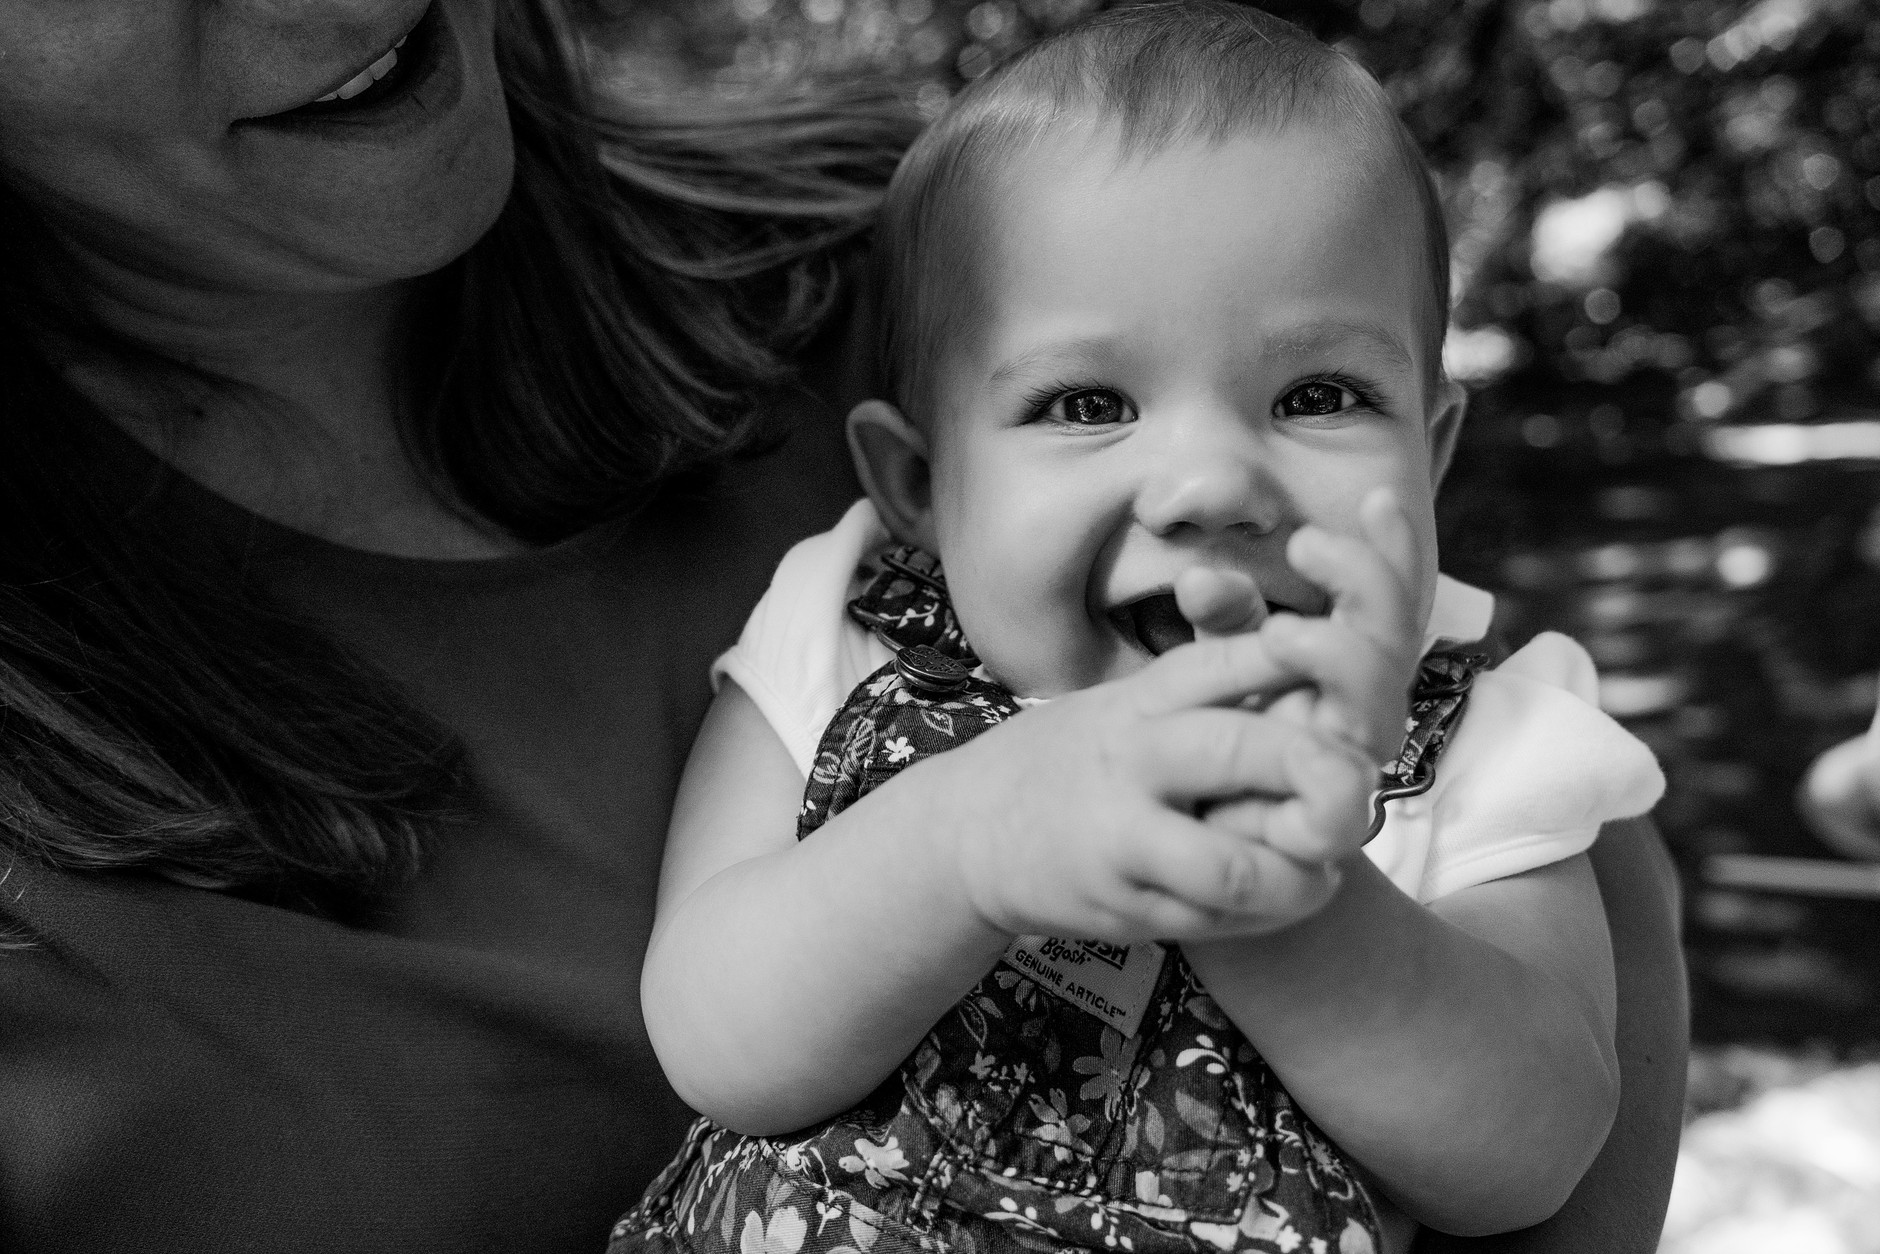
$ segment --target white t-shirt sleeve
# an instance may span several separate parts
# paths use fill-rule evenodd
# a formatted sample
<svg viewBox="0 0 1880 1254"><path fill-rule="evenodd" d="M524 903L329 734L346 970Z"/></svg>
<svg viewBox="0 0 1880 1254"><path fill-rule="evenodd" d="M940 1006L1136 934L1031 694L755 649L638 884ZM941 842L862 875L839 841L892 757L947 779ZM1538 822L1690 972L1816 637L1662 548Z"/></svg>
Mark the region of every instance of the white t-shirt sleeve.
<svg viewBox="0 0 1880 1254"><path fill-rule="evenodd" d="M1423 796L1390 803L1386 827L1366 850L1400 888L1426 903L1458 890L1542 867L1587 850L1605 822L1646 813L1663 792L1664 780L1650 749L1596 707L1597 681L1592 661L1581 646L1563 634L1542 633L1497 668L1478 674L1462 719L1438 763L1434 787Z"/></svg>
<svg viewBox="0 0 1880 1254"><path fill-rule="evenodd" d="M798 543L782 559L768 589L750 615L737 643L713 662L710 673L714 692L729 677L752 699L807 779L823 732L856 684L892 657L887 647L847 617L846 606L859 588L861 567L886 546L888 535L872 505L865 499L854 503L834 528Z"/></svg>

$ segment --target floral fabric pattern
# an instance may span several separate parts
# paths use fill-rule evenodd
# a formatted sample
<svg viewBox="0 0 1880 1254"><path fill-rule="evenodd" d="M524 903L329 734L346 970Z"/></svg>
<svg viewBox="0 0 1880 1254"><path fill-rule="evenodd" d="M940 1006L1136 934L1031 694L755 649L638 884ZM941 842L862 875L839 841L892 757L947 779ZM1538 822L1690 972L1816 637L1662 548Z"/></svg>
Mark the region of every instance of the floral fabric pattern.
<svg viewBox="0 0 1880 1254"><path fill-rule="evenodd" d="M1171 946L1135 1035L1127 1036L1005 961L995 967L937 1024L900 1070L858 1107L817 1127L778 1137L747 1137L700 1120L674 1161L615 1230L609 1254L974 1254L1081 1249L1153 1254L1373 1254L1381 1245L1374 1212L1348 1161L1296 1106L1281 1084ZM902 653L860 684L824 734L799 817L799 839L908 765L956 746L1020 711L1010 692L968 672L977 663L952 617L938 565L918 551L903 550L850 608ZM1420 691L1445 724L1421 739L1415 711L1397 786L1426 776L1462 701ZM1465 697L1476 661L1424 668ZM925 648L958 666L937 665Z"/></svg>
<svg viewBox="0 0 1880 1254"><path fill-rule="evenodd" d="M1448 738L1461 718L1475 677L1489 660L1485 654L1460 650L1434 649L1422 658L1413 688L1404 741L1398 757L1385 767L1375 801L1370 835L1374 837L1381 831L1386 817L1386 801L1422 794L1434 785L1435 767Z"/></svg>

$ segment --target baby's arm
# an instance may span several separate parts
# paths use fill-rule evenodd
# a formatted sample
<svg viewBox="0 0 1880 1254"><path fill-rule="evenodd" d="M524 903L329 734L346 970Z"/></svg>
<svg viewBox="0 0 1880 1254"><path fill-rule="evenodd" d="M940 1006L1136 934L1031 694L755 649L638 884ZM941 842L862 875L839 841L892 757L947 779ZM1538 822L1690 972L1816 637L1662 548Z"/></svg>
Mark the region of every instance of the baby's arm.
<svg viewBox="0 0 1880 1254"><path fill-rule="evenodd" d="M1616 966L1618 1001L1617 1049L1621 1076L1620 1106L1612 1132L1565 1206L1545 1224L1493 1237L1462 1238L1425 1234L1416 1247L1419 1254L1652 1254L1658 1247L1673 1179L1683 1112L1689 1033L1688 983L1679 938L1678 873L1649 818L1608 821L1589 854L1607 911Z"/></svg>
<svg viewBox="0 0 1880 1254"><path fill-rule="evenodd" d="M674 811L654 931L641 981L649 1035L676 1091L703 1114L742 1132L777 1134L841 1112L878 1086L1019 932L1117 939L1202 936L1280 926L1324 905L1335 879L1191 817L1196 801L1252 791L1293 795L1318 824L1335 824L1365 766L1347 747L1243 711L1208 707L1275 682L1275 667L1256 637L1243 637L1173 653L1136 675L1033 708L957 748L911 766L798 842L794 830L804 780L749 697L730 685L715 704L692 754Z"/></svg>
<svg viewBox="0 0 1880 1254"><path fill-rule="evenodd" d="M669 1080L686 1103L727 1127L758 1134L783 1132L843 1110L887 1075L949 1006L996 958L1008 940L971 909L938 840L894 840L870 831L910 823L901 802L918 800L919 788L880 788L799 846L794 832L805 782L783 744L744 691L728 680L701 728L676 800L662 871L655 928L643 969L641 991L648 1031ZM838 1027L831 1039L817 1039L819 1022Z"/></svg>
<svg viewBox="0 0 1880 1254"><path fill-rule="evenodd" d="M1538 870L1462 890L1425 908L1394 887L1366 858L1352 861L1334 903L1316 916L1270 937L1183 946L1199 976L1320 1127L1376 1177L1413 1219L1464 1236L1538 1223L1560 1206L1602 1145L1617 1105L1612 960L1597 889L1584 854Z"/></svg>
<svg viewBox="0 0 1880 1254"><path fill-rule="evenodd" d="M1413 1217L1435 1228L1464 1233L1497 1231L1537 1222L1559 1207L1604 1140L1616 1102L1612 959L1597 887L1584 856L1453 894L1426 908L1398 891L1367 858L1350 858L1341 890L1326 910L1283 932L1260 938L1184 945L1196 972L1321 1127L1377 1177ZM1318 689L1302 714L1361 738L1373 758L1385 757L1401 734L1401 655L1407 624L1409 547L1389 510L1374 502L1366 509L1364 541L1318 533L1294 538L1294 564L1333 594L1335 610L1327 619L1275 619L1260 630ZM1324 838L1355 852L1363 832L1350 829ZM1222 811L1222 820L1239 824L1260 815L1244 806Z"/></svg>

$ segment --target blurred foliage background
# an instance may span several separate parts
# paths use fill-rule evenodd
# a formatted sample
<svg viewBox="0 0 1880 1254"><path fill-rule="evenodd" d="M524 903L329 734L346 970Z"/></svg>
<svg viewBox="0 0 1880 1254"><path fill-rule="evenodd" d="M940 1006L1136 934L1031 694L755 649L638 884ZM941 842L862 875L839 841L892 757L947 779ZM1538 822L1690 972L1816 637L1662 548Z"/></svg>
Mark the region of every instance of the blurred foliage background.
<svg viewBox="0 0 1880 1254"><path fill-rule="evenodd" d="M1659 751L1671 784L1659 816L1685 871L1699 1040L1813 1041L1855 1052L1880 1040L1880 902L1722 887L1708 871L1720 854L1832 856L1795 818L1792 791L1814 753L1866 726L1880 666L1880 30L1880 6L1858 0L1272 0L1264 6L1345 47L1384 81L1438 171L1454 234L1455 314L1446 360L1476 393L1469 428L1442 499L1445 568L1500 593L1514 638L1557 627L1584 641L1605 673L1602 703ZM733 92L816 69L863 68L896 76L927 113L1002 55L1103 5L1097 0L605 0L598 64L628 90Z"/></svg>

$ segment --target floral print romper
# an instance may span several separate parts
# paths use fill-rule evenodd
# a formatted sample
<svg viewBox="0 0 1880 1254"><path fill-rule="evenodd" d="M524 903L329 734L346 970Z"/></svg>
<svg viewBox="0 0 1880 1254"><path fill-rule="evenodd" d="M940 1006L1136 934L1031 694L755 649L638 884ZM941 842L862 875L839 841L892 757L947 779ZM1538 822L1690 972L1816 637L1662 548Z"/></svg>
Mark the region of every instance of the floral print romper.
<svg viewBox="0 0 1880 1254"><path fill-rule="evenodd" d="M1024 938L936 1025L900 1070L855 1108L819 1126L779 1137L745 1137L700 1119L679 1154L613 1232L608 1254L1008 1254L1076 1248L1169 1254L1253 1251L1281 1254L1371 1254L1381 1246L1375 1214L1343 1153L1317 1130L1198 981L1177 948ZM900 549L849 610L899 652L859 685L822 737L799 822L799 840L907 765L958 744L1020 711L1012 693L970 673L976 663L951 612L938 563L917 549ZM1384 798L1424 790L1482 657L1435 651L1422 664L1403 755L1386 775Z"/></svg>

